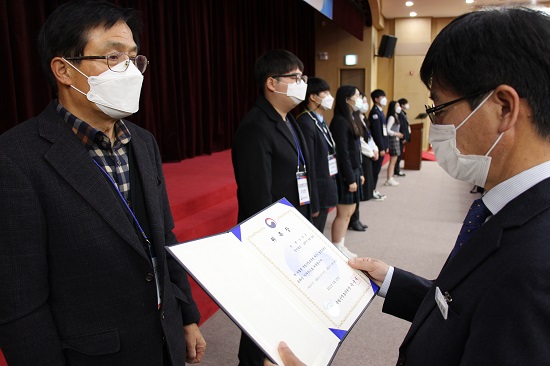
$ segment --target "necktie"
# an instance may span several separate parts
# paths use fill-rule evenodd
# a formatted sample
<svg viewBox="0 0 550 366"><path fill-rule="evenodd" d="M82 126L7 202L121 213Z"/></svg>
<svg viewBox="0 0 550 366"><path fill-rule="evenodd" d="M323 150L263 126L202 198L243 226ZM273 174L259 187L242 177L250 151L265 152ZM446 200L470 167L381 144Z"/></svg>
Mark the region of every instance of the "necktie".
<svg viewBox="0 0 550 366"><path fill-rule="evenodd" d="M475 231L481 227L491 213L487 207L486 207L481 198L479 198L473 202L464 221L458 237L454 247L451 253L450 258L451 259L455 256L459 249L468 241Z"/></svg>

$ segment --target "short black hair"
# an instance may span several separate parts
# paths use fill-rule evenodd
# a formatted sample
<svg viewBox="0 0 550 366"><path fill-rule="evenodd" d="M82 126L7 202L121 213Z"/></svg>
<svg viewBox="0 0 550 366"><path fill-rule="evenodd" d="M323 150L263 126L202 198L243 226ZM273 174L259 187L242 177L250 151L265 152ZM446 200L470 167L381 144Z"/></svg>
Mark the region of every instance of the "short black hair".
<svg viewBox="0 0 550 366"><path fill-rule="evenodd" d="M56 80L51 70L50 63L54 57L81 57L88 42L88 32L101 26L107 30L120 21L124 21L132 32L134 40L139 48L139 38L142 28L142 24L135 9L123 8L104 0L96 1L84 0L86 1L74 1L62 4L52 12L40 30L38 38L38 50L42 67L48 82L54 93L57 94L57 87Z"/></svg>
<svg viewBox="0 0 550 366"><path fill-rule="evenodd" d="M315 77L312 77L308 79L307 86L308 84L307 89L305 101L306 103L309 99L310 95L316 95L323 92L331 90L330 89L330 87L328 83L323 79Z"/></svg>
<svg viewBox="0 0 550 366"><path fill-rule="evenodd" d="M375 101L375 99L386 95L384 91L380 89L377 89L371 92L371 98L374 103Z"/></svg>
<svg viewBox="0 0 550 366"><path fill-rule="evenodd" d="M404 105L408 103L408 100L404 98L402 98L398 100L398 102L400 105Z"/></svg>
<svg viewBox="0 0 550 366"><path fill-rule="evenodd" d="M434 83L451 90L461 96L472 95L493 89L500 85L508 85L515 89L521 98L526 99L533 112L533 122L538 133L543 138L550 139L550 116L548 112L548 86L550 82L550 17L544 13L526 8L517 7L477 11L460 16L454 20L440 32L428 50L420 71L420 77L429 90ZM482 100L483 96L468 100L472 108Z"/></svg>
<svg viewBox="0 0 550 366"><path fill-rule="evenodd" d="M267 52L256 60L254 69L256 82L259 89L260 95L264 95L264 89L266 80L271 76L286 74L296 69L303 71L304 67L302 61L296 56L287 50L279 49L275 49Z"/></svg>

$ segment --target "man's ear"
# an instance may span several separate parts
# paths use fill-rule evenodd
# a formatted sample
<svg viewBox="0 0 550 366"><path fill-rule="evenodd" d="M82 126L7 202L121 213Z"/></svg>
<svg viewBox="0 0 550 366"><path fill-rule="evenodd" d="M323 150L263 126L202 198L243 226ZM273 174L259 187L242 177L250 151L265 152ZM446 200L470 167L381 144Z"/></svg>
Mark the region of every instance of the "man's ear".
<svg viewBox="0 0 550 366"><path fill-rule="evenodd" d="M72 78L74 75L73 70L74 70L71 66L67 65L67 61L60 57L55 57L51 60L50 65L51 69L54 76L59 83L66 85L70 85L74 84Z"/></svg>
<svg viewBox="0 0 550 366"><path fill-rule="evenodd" d="M275 84L276 80L274 78L270 77L268 77L266 81L265 87L267 91L269 91L273 92L277 89L275 89Z"/></svg>
<svg viewBox="0 0 550 366"><path fill-rule="evenodd" d="M493 96L491 99L497 104L498 110L498 117L500 121L499 130L499 134L513 128L517 121L520 109L520 98L518 93L513 87L506 85L501 85L496 88Z"/></svg>

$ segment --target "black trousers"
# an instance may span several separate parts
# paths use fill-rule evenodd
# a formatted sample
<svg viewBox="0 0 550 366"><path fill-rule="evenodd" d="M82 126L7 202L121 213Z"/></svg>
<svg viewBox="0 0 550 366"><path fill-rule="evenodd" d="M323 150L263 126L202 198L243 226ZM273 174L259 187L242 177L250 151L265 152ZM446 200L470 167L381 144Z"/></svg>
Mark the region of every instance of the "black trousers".
<svg viewBox="0 0 550 366"><path fill-rule="evenodd" d="M241 333L241 337L240 342L238 354L239 362L239 366L263 366L265 356L263 352L245 333Z"/></svg>
<svg viewBox="0 0 550 366"><path fill-rule="evenodd" d="M380 156L378 160L372 162L373 174L372 172L373 176L374 189L376 189L379 174L381 170L384 158L384 156Z"/></svg>
<svg viewBox="0 0 550 366"><path fill-rule="evenodd" d="M401 139L399 143L400 145L400 154L397 158L396 164L394 170L394 174L396 175L400 173L400 162L402 161L402 157L404 149L403 139L402 141Z"/></svg>
<svg viewBox="0 0 550 366"><path fill-rule="evenodd" d="M329 210L329 208L322 208L319 210L319 214L318 216L313 218L312 221L314 226L322 233L324 232L324 227L325 229L328 214Z"/></svg>

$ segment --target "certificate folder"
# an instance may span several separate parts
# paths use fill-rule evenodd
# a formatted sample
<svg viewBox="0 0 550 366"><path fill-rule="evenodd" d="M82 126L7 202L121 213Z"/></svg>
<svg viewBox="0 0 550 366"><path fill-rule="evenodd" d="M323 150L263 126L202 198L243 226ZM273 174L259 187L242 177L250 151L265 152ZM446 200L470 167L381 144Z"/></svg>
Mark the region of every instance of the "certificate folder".
<svg viewBox="0 0 550 366"><path fill-rule="evenodd" d="M365 274L350 267L345 256L284 198L226 232L166 248L231 319L257 344L273 362L283 365L277 350L280 341L285 341L299 358L308 365L329 365L343 340L374 298L378 288Z"/></svg>

